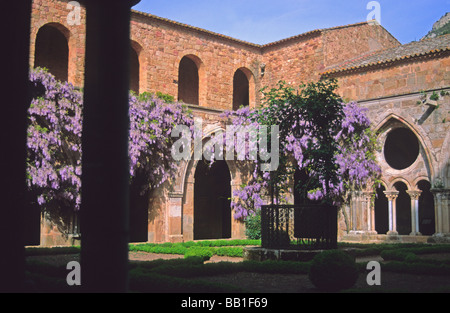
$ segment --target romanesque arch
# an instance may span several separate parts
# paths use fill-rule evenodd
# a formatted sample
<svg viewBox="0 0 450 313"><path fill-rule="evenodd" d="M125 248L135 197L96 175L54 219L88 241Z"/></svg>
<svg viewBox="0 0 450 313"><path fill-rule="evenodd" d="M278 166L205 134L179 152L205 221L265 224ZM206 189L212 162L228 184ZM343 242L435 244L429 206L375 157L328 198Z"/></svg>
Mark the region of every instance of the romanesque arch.
<svg viewBox="0 0 450 313"><path fill-rule="evenodd" d="M255 103L255 79L253 73L248 69L244 67L239 67L235 72L233 78L233 110L237 110L242 106L247 106L254 107Z"/></svg>
<svg viewBox="0 0 450 313"><path fill-rule="evenodd" d="M418 206L419 210L418 212L419 232L423 235L430 236L434 234L436 230L435 227L435 210L434 197L431 191L431 185L428 180L422 179L416 185L418 190L420 190L420 195L418 199Z"/></svg>
<svg viewBox="0 0 450 313"><path fill-rule="evenodd" d="M143 66L141 64L141 54L143 49L141 45L135 41L132 40L130 46L130 90L131 90L138 94L142 92L140 85L142 74L142 70Z"/></svg>
<svg viewBox="0 0 450 313"><path fill-rule="evenodd" d="M397 231L399 235L408 235L412 232L411 225L411 221L412 217L411 212L411 199L407 192L409 190L410 190L406 183L400 180L399 180L393 185L394 189L398 191L398 195L396 199L396 220L397 224L396 225Z"/></svg>
<svg viewBox="0 0 450 313"><path fill-rule="evenodd" d="M389 230L389 217L388 204L388 200L385 193L387 191L387 187L386 183L382 182L377 187L375 192L374 207L374 221L375 231L379 234L386 234Z"/></svg>
<svg viewBox="0 0 450 313"><path fill-rule="evenodd" d="M183 102L187 104L196 105L200 105L203 99L204 95L203 95L205 86L203 85L205 81L204 76L203 62L195 55L190 54L185 56L180 60L178 74L178 100Z"/></svg>
<svg viewBox="0 0 450 313"><path fill-rule="evenodd" d="M70 34L69 30L60 24L54 23L49 23L42 26L36 34L34 62L34 67L41 67L46 68L60 81L69 81L69 40Z"/></svg>

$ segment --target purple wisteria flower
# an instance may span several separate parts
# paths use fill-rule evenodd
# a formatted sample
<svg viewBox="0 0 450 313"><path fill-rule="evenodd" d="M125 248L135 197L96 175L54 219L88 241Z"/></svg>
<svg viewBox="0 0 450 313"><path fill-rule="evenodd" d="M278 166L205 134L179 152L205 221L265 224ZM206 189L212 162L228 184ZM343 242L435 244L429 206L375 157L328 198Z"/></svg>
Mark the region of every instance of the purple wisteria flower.
<svg viewBox="0 0 450 313"><path fill-rule="evenodd" d="M29 188L36 197L36 201L44 210L56 205L60 211L63 207L70 211L79 210L81 202L81 167L82 149L81 145L83 94L69 83L57 81L54 76L43 69L38 68L31 71L30 76L30 83L42 92L33 98L29 110L27 180ZM186 125L193 129L193 118L180 103L166 103L162 100L148 94L137 96L131 93L129 103L130 128L129 137L130 180L140 173L146 179L143 183L143 191L158 187L175 175L178 166L171 156L172 139L170 135L174 125Z"/></svg>

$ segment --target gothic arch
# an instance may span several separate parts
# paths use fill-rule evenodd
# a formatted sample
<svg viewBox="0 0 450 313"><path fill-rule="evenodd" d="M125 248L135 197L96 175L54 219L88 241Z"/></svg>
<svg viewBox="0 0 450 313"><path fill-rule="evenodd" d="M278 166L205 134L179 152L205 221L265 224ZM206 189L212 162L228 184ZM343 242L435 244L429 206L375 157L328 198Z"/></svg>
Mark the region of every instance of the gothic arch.
<svg viewBox="0 0 450 313"><path fill-rule="evenodd" d="M198 166L200 160L195 160L193 149L191 152L191 157L189 161L184 161L181 165L181 170L176 182L176 187L177 191L175 196L181 198L181 213L180 211L182 233L184 240L193 240L195 235L194 230L194 217L195 205L194 201L195 193L195 177ZM233 192L238 185L236 180L240 179L240 173L237 169L234 161L224 160L224 161L228 168L230 176L231 197ZM208 142L210 135L219 131L226 132L223 128L216 124L206 126L203 130L203 135L202 142L204 151L206 142ZM233 238L240 237L243 232L241 228L242 226L239 221L235 220L231 210L231 215L232 219L231 224L231 237Z"/></svg>
<svg viewBox="0 0 450 313"><path fill-rule="evenodd" d="M447 134L441 149L440 161L439 166L440 166L439 177L440 175L445 188L450 188L450 132Z"/></svg>
<svg viewBox="0 0 450 313"><path fill-rule="evenodd" d="M186 161L183 167L182 174L182 183L180 184L182 187L182 193L185 194L185 188L186 182L190 181L191 178L193 178L192 173L196 168L199 160L195 160L194 153L194 149L191 149L190 161ZM220 126L216 124L217 125L207 125L203 130L203 135L202 140L203 150L205 149L205 145L210 138L212 134L216 133L221 132L225 133L227 131ZM229 160L225 160L230 171L232 185L236 181L237 177L238 170L237 170L235 162Z"/></svg>
<svg viewBox="0 0 450 313"><path fill-rule="evenodd" d="M424 158L430 177L434 177L435 173L435 162L436 160L432 157L431 150L432 145L430 139L424 135L426 133L419 125L415 125L414 120L406 114L400 114L396 112L390 110L381 116L378 123L376 123L375 132L380 134L380 136L386 135L388 127L392 120L400 122L403 126L412 131L419 141L421 147L425 157Z"/></svg>
<svg viewBox="0 0 450 313"><path fill-rule="evenodd" d="M186 193L186 189L187 183L192 183L193 175L198 164L198 160L195 160L194 154L194 150L192 147L189 160L181 160L179 166L180 170L178 176L174 180L172 187L172 193L180 195L184 195ZM220 131L225 132L225 131L218 123L213 125L208 125L202 129L203 133L202 141L203 149L205 148L205 143L207 142L211 135ZM231 183L235 185L240 178L239 176L239 172L234 161L227 160L227 166L229 167L231 178Z"/></svg>

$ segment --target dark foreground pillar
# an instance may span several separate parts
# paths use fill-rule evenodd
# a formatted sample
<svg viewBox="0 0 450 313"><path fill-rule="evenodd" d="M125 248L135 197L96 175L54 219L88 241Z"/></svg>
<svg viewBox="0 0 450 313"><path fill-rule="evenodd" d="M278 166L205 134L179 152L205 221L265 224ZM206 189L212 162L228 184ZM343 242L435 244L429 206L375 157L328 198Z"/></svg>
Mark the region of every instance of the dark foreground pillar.
<svg viewBox="0 0 450 313"><path fill-rule="evenodd" d="M16 292L22 290L24 278L24 233L23 220L27 213L26 199L26 145L27 111L30 102L28 88L29 52L30 30L31 0L24 0L18 1L11 0L2 2L1 7L2 12L6 12L0 20L0 30L2 41L2 52L0 60L3 78L0 87L1 100L0 127L0 228L0 245L3 252L0 258L0 292Z"/></svg>
<svg viewBox="0 0 450 313"><path fill-rule="evenodd" d="M132 0L90 0L84 2L87 10L86 53L82 148L82 182L81 227L81 278L82 286L86 292L126 292L128 271L128 202L129 183L128 138L129 119L128 114L130 31L130 7L140 1Z"/></svg>

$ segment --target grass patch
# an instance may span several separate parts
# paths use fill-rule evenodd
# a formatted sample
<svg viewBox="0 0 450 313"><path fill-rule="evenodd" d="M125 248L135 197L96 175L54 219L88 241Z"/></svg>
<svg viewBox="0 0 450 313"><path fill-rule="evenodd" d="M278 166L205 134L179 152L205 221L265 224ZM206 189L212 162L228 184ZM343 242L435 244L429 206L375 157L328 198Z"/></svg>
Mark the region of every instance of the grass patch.
<svg viewBox="0 0 450 313"><path fill-rule="evenodd" d="M204 260L214 255L241 257L245 245L259 245L261 241L235 240L218 240L214 241L206 241L179 243L149 244L130 244L130 251L142 251L156 253L185 254L185 258L169 260L139 261L131 261L129 274L130 280L130 291L135 292L173 293L195 292L208 293L213 292L242 293L247 291L237 287L218 284L202 281L203 277L248 272L266 274L308 274L311 266L311 262L267 261L263 262L249 261L235 263L229 262L211 263L205 264ZM363 256L382 255L386 262L381 262L382 271L419 275L437 275L450 276L450 260L430 259L422 259L418 256L433 253L450 253L450 245L408 244L340 244L339 248L354 248L355 256ZM83 290L78 287L68 287L65 280L68 272L65 266L57 266L28 260L26 269L27 285L28 290L32 292L78 292ZM80 247L34 248L26 248L26 256L41 255L75 254L80 252ZM363 275L367 272L365 263L357 264L359 273ZM435 286L447 291L449 286ZM375 292L390 292L381 288ZM367 292L374 292L373 288Z"/></svg>
<svg viewBox="0 0 450 313"><path fill-rule="evenodd" d="M261 244L261 240L213 240L209 241L201 241L193 242L193 241L178 243L170 243L154 244L150 243L140 244L129 244L129 251L137 251L151 253L171 254L184 255L185 257L194 256L201 256L206 259L212 257L213 255L233 257L243 257L243 247L248 246L257 246Z"/></svg>

